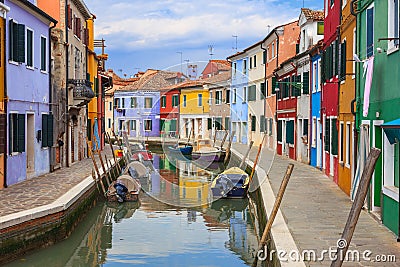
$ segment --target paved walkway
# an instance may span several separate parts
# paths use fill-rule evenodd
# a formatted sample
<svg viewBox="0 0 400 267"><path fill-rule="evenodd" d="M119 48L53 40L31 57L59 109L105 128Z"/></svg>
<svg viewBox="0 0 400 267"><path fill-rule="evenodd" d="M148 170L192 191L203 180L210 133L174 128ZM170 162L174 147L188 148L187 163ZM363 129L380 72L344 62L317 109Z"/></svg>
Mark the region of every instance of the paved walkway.
<svg viewBox="0 0 400 267"><path fill-rule="evenodd" d="M276 196L288 164L292 162L295 166L281 205L281 210L299 251L311 249L317 251L317 258L323 250L335 246L344 228L352 203L349 198L333 181L318 170L310 166L276 155L267 149L263 149L259 164L269 175L269 181ZM372 253L369 258L374 258L378 255L395 255L398 263L383 263L364 261L360 255L361 262L346 262L343 266L400 266L400 243L396 243L396 236L380 223L371 217L364 209L360 216L351 244L350 249L362 252L369 249ZM330 266L329 255L324 261L306 262L306 266ZM247 145L233 144L233 148L244 155L247 149ZM257 148L253 148L250 154L250 160L254 161L257 153Z"/></svg>
<svg viewBox="0 0 400 267"><path fill-rule="evenodd" d="M42 206L52 203L63 195L90 175L92 174L93 164L91 159L84 159L84 160L74 163L68 168L64 168L41 176L26 180L18 184L12 185L7 188L0 190L0 217L18 212L23 211ZM104 162L104 153L106 153L108 159L113 162L113 158L110 147L106 145L104 152L102 152L103 160ZM98 166L101 169L100 161L97 155L96 158Z"/></svg>

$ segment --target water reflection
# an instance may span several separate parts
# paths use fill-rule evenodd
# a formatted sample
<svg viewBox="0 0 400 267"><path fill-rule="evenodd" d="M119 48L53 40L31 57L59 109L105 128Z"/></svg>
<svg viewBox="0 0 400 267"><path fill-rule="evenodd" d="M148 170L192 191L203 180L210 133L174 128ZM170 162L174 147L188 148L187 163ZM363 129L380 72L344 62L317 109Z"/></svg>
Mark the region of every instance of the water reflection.
<svg viewBox="0 0 400 267"><path fill-rule="evenodd" d="M58 244L30 255L13 263L8 266L153 266L243 266L250 265L257 249L259 228L257 220L259 209L247 200L219 200L207 205L208 193L208 184L216 174L199 168L185 161L172 163L163 156L155 158L155 167L159 171L145 180L149 195L142 192L138 203L101 203L91 210L85 220L81 222L70 238ZM175 206L156 200L160 198L186 204L191 203L192 207Z"/></svg>

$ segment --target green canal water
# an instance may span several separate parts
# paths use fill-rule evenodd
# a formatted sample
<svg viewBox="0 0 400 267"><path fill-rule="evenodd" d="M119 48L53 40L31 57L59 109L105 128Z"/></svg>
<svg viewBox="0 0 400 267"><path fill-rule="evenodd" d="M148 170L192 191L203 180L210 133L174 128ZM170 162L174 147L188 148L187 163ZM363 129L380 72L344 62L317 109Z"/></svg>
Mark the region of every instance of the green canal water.
<svg viewBox="0 0 400 267"><path fill-rule="evenodd" d="M164 155L156 155L154 161L155 172L148 178L141 180L144 191L140 196L140 203L98 203L79 224L70 237L62 242L25 256L6 266L31 266L35 267L72 266L245 266L251 265L256 253L258 241L262 231L265 217L260 203L255 200L259 198L259 192L255 192L249 199L239 200L220 200L210 203L209 184L221 169L214 171L205 170L189 161L170 159Z"/></svg>

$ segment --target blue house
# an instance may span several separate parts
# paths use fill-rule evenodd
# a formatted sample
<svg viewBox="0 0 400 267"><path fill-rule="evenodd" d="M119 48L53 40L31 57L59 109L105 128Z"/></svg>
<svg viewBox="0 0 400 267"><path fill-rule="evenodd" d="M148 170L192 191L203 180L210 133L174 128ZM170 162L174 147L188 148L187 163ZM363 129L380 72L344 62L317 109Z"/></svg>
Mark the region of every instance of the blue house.
<svg viewBox="0 0 400 267"><path fill-rule="evenodd" d="M311 129L310 127L311 134L309 135L310 153L310 165L311 165L322 170L323 158L322 136L323 128L322 130L321 109L321 55L320 57L321 41L310 50L311 60L311 64L310 68L311 72L311 108L310 113Z"/></svg>
<svg viewBox="0 0 400 267"><path fill-rule="evenodd" d="M237 142L247 144L248 140L248 105L247 101L248 79L248 73L249 69L248 62L248 56L243 52L239 52L227 58L232 64L232 80L230 88L231 96L231 108L230 112L231 124L231 132L235 131L235 135L232 142Z"/></svg>
<svg viewBox="0 0 400 267"><path fill-rule="evenodd" d="M7 16L6 53L6 77L7 119L8 130L7 137L8 142L6 166L7 166L6 185L12 185L30 178L50 172L50 151L53 144L53 116L50 111L50 79L51 75L50 62L50 43L49 28L58 22L36 6L36 1L7 1L3 2L11 9Z"/></svg>

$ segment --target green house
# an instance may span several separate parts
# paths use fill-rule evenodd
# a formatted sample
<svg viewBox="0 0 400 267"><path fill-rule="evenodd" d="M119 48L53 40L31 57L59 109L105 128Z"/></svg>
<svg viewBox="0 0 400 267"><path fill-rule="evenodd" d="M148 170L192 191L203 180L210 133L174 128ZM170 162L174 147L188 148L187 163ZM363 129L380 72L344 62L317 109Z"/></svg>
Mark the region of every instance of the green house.
<svg viewBox="0 0 400 267"><path fill-rule="evenodd" d="M371 184L367 202L369 210L381 218L384 225L398 235L400 226L399 217L399 161L400 119L400 104L400 66L399 35L399 4L400 0L380 1L363 0L358 2L358 7L354 10L357 14L356 49L359 59L369 64L373 63L373 68L363 68L364 62L353 62L356 66L356 124L358 132L357 136L359 149L356 160L358 167L363 165L360 159L367 155L369 147L377 147L383 151L378 161ZM368 88L368 74L372 77L368 101ZM353 195L358 175L356 170L352 191Z"/></svg>

